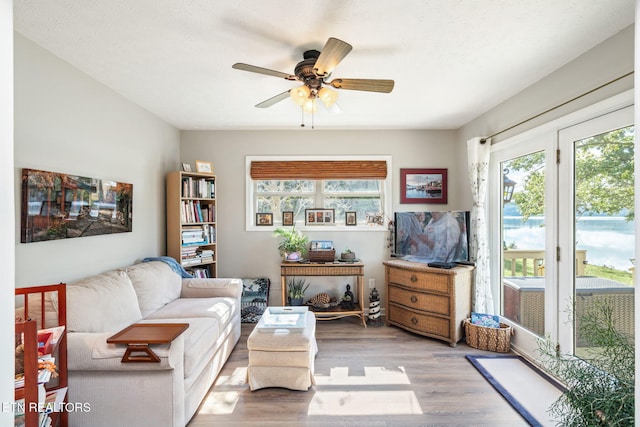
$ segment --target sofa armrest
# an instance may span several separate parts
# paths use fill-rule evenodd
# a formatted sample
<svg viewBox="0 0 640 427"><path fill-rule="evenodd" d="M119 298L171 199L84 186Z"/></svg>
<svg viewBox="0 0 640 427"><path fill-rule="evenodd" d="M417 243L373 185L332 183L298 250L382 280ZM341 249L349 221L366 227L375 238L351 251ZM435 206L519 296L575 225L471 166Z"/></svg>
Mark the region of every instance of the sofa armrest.
<svg viewBox="0 0 640 427"><path fill-rule="evenodd" d="M199 298L222 297L228 297L240 300L242 293L242 280L231 278L191 278L189 279L182 279L182 285L181 298Z"/></svg>
<svg viewBox="0 0 640 427"><path fill-rule="evenodd" d="M105 341L115 332L103 333L95 333L73 332L67 334L67 367L69 371L115 371L166 370L172 370L183 364L184 356L184 336L179 336L169 344L152 345L152 349L160 359L160 363L122 363L121 360L126 349L126 345L120 344L110 344Z"/></svg>

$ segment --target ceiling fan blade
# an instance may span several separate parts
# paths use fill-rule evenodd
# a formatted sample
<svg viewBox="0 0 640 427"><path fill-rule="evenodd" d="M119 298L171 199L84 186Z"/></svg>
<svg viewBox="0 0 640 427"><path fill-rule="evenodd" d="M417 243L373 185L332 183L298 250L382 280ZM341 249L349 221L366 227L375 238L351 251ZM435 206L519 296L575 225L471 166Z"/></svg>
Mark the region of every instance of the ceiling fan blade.
<svg viewBox="0 0 640 427"><path fill-rule="evenodd" d="M346 79L338 78L340 79L335 79L330 82L324 82L338 89L355 90L376 92L389 93L394 89L394 80L364 79Z"/></svg>
<svg viewBox="0 0 640 427"><path fill-rule="evenodd" d="M291 92L288 90L286 91L281 93L258 104L254 107L261 108L267 108L289 97L290 96L289 92Z"/></svg>
<svg viewBox="0 0 640 427"><path fill-rule="evenodd" d="M287 80L297 80L296 76L281 72L261 67L251 65L243 63L237 63L233 64L232 68L260 74L268 75L276 77L283 78Z"/></svg>
<svg viewBox="0 0 640 427"><path fill-rule="evenodd" d="M314 71L318 77L323 77L329 75L334 70L337 65L352 49L351 45L341 40L334 38L329 38L322 50L320 55L316 61L314 67Z"/></svg>

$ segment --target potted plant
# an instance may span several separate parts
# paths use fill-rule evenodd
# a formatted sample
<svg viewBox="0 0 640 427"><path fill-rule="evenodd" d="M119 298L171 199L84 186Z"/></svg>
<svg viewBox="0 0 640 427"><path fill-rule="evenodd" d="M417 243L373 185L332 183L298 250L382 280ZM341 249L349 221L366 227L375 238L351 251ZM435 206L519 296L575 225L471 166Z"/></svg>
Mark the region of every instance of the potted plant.
<svg viewBox="0 0 640 427"><path fill-rule="evenodd" d="M341 255L341 259L344 260L354 261L356 257L355 254L356 253L352 251L348 248L346 248L342 251Z"/></svg>
<svg viewBox="0 0 640 427"><path fill-rule="evenodd" d="M309 238L300 232L295 230L295 225L289 231L282 228L277 228L274 232L273 236L281 238L278 248L285 261L300 261L303 257L303 253L306 252Z"/></svg>
<svg viewBox="0 0 640 427"><path fill-rule="evenodd" d="M301 306L303 303L304 295L310 284L306 283L304 279L297 280L294 278L288 282L288 290L289 304L292 306Z"/></svg>
<svg viewBox="0 0 640 427"><path fill-rule="evenodd" d="M621 332L616 326L613 303L609 300L603 300L576 315L579 325L578 336L585 341L587 346L582 348L583 353L579 358L569 354L559 354L552 339L538 339L539 351L542 356L542 367L564 384L566 389L558 400L549 408L549 412L564 426L613 426L634 425L635 377L635 350L633 335Z"/></svg>

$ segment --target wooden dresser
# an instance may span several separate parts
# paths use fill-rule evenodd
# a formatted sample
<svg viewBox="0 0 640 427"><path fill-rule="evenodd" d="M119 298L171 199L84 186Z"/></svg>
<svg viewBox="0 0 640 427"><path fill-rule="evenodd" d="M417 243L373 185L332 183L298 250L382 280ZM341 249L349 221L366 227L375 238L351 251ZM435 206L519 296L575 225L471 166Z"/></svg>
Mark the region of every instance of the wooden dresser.
<svg viewBox="0 0 640 427"><path fill-rule="evenodd" d="M383 261L385 268L386 312L386 323L400 327L412 332L448 342L454 348L463 336L462 322L471 315L471 289L473 266L459 266L452 269L430 268L427 264L400 260Z"/></svg>

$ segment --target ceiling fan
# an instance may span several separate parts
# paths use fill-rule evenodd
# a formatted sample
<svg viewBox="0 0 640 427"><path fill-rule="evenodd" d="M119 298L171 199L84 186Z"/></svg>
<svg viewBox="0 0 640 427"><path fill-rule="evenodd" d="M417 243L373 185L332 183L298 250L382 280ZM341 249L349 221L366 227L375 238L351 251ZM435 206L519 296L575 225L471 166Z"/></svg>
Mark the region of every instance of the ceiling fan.
<svg viewBox="0 0 640 427"><path fill-rule="evenodd" d="M315 100L319 98L328 109L334 106L337 99L337 92L328 87L339 89L389 93L393 90L394 80L339 78L328 80L337 65L352 49L351 45L336 38L329 38L321 52L316 50L308 50L304 52L302 61L295 66L294 74L290 74L243 63L235 63L232 68L286 79L286 80L302 82L302 86L288 90L255 105L259 108L267 108L289 97L305 111L313 113L315 109Z"/></svg>

